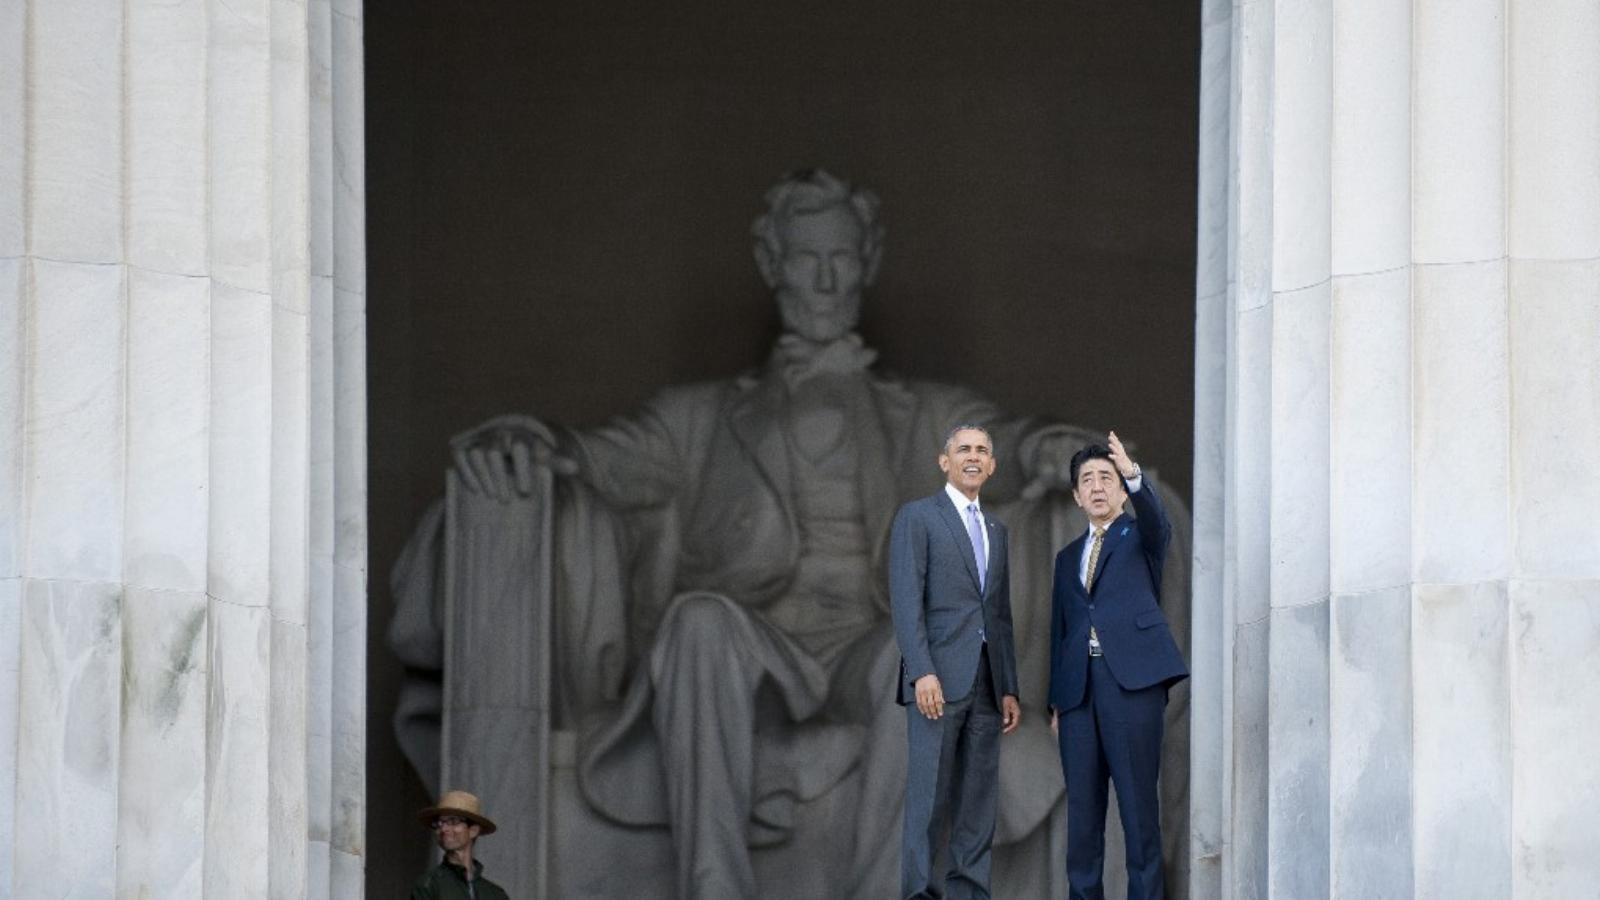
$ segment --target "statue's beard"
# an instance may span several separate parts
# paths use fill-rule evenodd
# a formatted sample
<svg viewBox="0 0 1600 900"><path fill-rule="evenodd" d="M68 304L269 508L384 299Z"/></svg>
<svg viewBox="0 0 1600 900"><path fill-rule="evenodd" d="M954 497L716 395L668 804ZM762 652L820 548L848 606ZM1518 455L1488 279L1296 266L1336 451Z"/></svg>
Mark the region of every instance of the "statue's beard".
<svg viewBox="0 0 1600 900"><path fill-rule="evenodd" d="M846 336L855 330L859 322L862 297L858 292L817 295L780 287L777 297L785 330L817 343L827 343Z"/></svg>

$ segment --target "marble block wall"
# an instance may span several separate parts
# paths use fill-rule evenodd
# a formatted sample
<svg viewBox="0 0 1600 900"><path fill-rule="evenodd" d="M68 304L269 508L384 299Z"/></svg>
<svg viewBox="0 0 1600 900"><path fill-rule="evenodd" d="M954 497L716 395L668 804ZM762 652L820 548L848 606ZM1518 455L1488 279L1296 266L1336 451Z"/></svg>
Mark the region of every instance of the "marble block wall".
<svg viewBox="0 0 1600 900"><path fill-rule="evenodd" d="M1420 897L1562 898L1600 895L1600 687L1592 673L1600 648L1600 392L1600 0L1279 0L1263 3L1205 0L1203 12L1201 175L1197 329L1192 894L1198 898Z"/></svg>
<svg viewBox="0 0 1600 900"><path fill-rule="evenodd" d="M361 8L358 0L182 0L159 4L75 0L23 0L0 4L0 900L66 897L357 898L363 886L365 567L364 261Z"/></svg>

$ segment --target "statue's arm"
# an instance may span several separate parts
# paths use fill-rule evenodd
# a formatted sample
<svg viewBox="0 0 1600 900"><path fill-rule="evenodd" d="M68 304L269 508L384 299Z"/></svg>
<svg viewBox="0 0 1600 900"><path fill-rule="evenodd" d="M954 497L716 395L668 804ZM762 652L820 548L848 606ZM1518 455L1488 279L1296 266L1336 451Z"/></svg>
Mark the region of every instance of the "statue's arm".
<svg viewBox="0 0 1600 900"><path fill-rule="evenodd" d="M560 427L523 414L498 416L454 437L451 446L454 467L468 490L505 500L528 496L533 492L532 467L545 465L558 475L576 477L596 491L607 504L624 510L658 506L670 501L684 483L716 405L714 385L671 387L659 393L635 413L615 417L598 428L580 430Z"/></svg>
<svg viewBox="0 0 1600 900"><path fill-rule="evenodd" d="M430 791L437 794L439 768L443 654L442 595L444 503L437 500L425 513L391 571L390 584L396 607L386 640L398 660L406 667L392 723L401 750Z"/></svg>

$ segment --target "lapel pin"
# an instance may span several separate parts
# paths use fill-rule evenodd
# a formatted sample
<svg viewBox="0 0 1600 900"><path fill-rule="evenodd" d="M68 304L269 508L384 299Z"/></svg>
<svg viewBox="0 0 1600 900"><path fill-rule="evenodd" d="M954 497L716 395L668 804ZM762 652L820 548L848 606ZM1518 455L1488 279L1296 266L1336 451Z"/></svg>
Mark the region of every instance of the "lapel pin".
<svg viewBox="0 0 1600 900"><path fill-rule="evenodd" d="M1128 526L1125 525L1120 531L1119 536L1125 536L1128 532Z"/></svg>

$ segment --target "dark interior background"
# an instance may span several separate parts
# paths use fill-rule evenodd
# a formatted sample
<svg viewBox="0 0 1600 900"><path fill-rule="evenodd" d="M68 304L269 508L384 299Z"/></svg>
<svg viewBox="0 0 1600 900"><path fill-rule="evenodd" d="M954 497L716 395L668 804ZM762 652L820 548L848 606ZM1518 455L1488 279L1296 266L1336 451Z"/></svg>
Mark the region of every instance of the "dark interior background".
<svg viewBox="0 0 1600 900"><path fill-rule="evenodd" d="M387 573L419 515L441 490L449 437L489 416L514 410L581 427L631 409L661 384L729 376L763 361L779 319L751 261L749 226L769 185L788 169L819 166L878 191L888 232L884 265L861 329L883 364L905 374L974 385L1012 412L1047 414L1093 428L1113 427L1136 444L1136 457L1187 496L1191 482L1198 6L1151 0L1110 3L996 3L944 0L816 0L802 4L596 0L447 4L398 0L366 6L371 597L369 654L368 897L401 897L426 862L429 836L411 816L430 800L401 757L388 725L401 672L383 643L392 608Z"/></svg>

